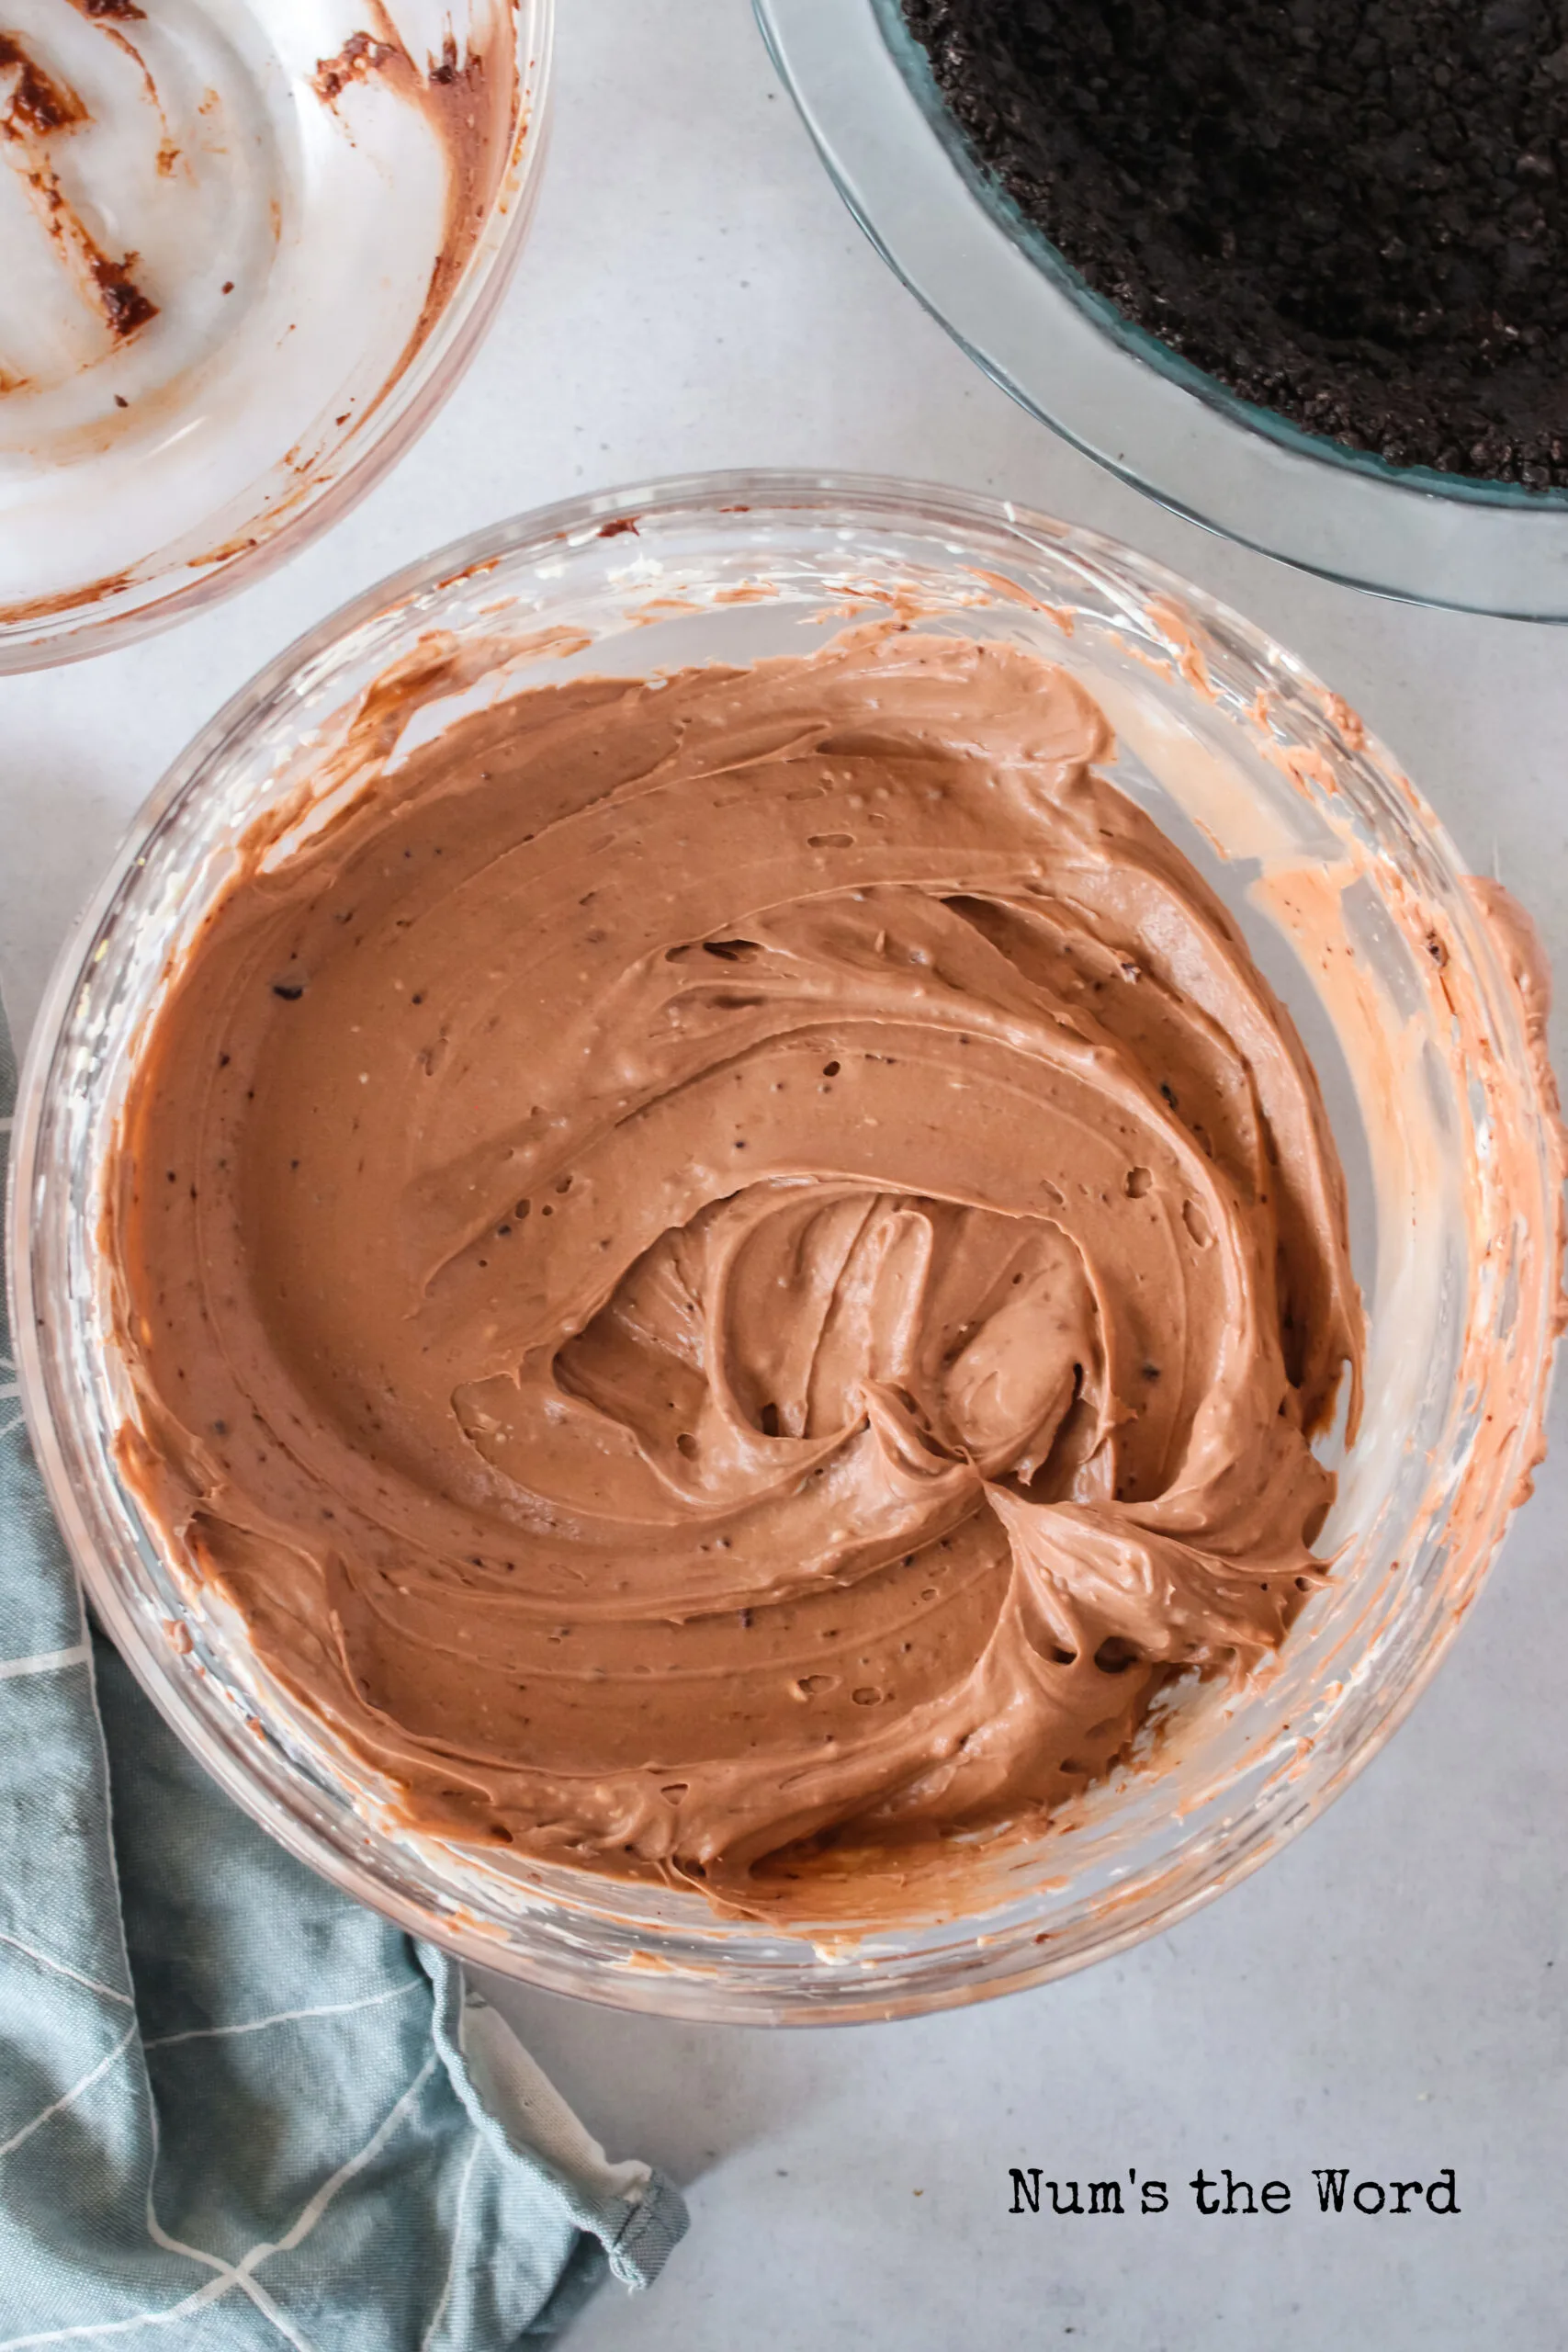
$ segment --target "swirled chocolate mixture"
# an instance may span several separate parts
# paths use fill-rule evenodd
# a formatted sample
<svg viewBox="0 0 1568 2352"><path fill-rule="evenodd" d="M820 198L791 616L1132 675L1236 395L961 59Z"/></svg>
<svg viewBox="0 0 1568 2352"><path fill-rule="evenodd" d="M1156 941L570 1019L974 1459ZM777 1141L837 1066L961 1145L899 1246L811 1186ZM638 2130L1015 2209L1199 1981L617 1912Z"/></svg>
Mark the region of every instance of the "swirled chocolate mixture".
<svg viewBox="0 0 1568 2352"><path fill-rule="evenodd" d="M1074 680L1017 650L888 628L852 632L815 657L530 691L450 727L269 870L259 837L171 986L134 1078L107 1220L139 1412L121 1453L168 1543L240 1610L265 1664L400 1788L412 1818L617 1873L671 1872L737 1895L784 1849L837 1835L876 1846L1047 1809L1124 1758L1157 1686L1178 1668L1244 1669L1279 1642L1320 1571L1312 1549L1335 1487L1309 1447L1361 1344L1340 1176L1314 1078L1290 1022L1213 894L1147 817L1097 773L1110 730Z"/></svg>

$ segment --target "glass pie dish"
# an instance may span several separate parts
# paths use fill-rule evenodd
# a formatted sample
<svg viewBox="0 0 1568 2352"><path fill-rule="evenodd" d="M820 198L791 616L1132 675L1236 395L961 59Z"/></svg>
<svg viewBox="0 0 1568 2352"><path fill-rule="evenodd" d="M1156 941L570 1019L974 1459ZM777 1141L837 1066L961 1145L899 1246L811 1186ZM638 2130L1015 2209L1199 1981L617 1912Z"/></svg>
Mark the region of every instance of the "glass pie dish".
<svg viewBox="0 0 1568 2352"><path fill-rule="evenodd" d="M456 384L498 302L524 238L539 177L554 0L394 1L190 0L149 11L131 0L16 0L0 43L0 673L90 654L221 594L326 526L391 465Z"/></svg>
<svg viewBox="0 0 1568 2352"><path fill-rule="evenodd" d="M392 579L329 619L269 667L201 733L150 799L58 967L30 1047L17 1115L11 1241L22 1399L51 1498L96 1610L163 1711L225 1788L298 1855L392 1917L490 1967L613 2003L705 2018L807 2023L921 2012L1063 1973L1168 1925L1256 1867L1328 1802L1388 1736L1438 1664L1527 1485L1547 1390L1559 1295L1558 1146L1543 1069L1506 946L1439 824L1346 706L1257 630L1154 565L1089 534L976 497L879 481L731 473L581 500L487 530ZM918 629L1020 644L1080 677L1116 726L1112 775L1188 853L1241 924L1315 1059L1349 1189L1353 1261L1368 1308L1367 1412L1354 1445L1328 1444L1340 1492L1320 1547L1335 1565L1278 1653L1239 1687L1190 1678L1174 1686L1158 1742L1038 1826L965 1832L944 1870L905 1886L891 1927L886 1889L848 1869L798 1927L721 1916L692 1889L632 1884L400 1825L394 1794L267 1676L227 1610L160 1544L117 1465L117 1435L131 1411L100 1236L105 1173L148 1020L260 814L286 806L307 830L344 767L333 756L388 672L450 649L461 686L418 709L418 740L510 693L592 673L637 675L811 649L854 619L887 614Z"/></svg>
<svg viewBox="0 0 1568 2352"><path fill-rule="evenodd" d="M895 0L754 0L770 51L841 196L885 260L969 355L1022 405L1120 478L1186 517L1240 543L1338 582L1417 603L1540 621L1568 619L1568 495L1393 466L1314 435L1241 399L1124 318L1091 290L976 160Z"/></svg>

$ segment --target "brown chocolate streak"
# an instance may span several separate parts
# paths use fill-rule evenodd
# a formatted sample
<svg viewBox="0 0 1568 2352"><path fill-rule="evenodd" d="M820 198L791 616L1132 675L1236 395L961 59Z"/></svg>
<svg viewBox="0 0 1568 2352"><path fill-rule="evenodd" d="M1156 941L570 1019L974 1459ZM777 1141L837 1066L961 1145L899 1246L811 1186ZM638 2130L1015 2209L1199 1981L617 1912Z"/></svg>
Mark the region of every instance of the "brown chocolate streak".
<svg viewBox="0 0 1568 2352"><path fill-rule="evenodd" d="M17 136L28 133L40 138L74 127L89 119L87 109L73 91L47 74L26 51L16 34L0 31L0 77L13 72L17 77L0 117L0 134Z"/></svg>
<svg viewBox="0 0 1568 2352"><path fill-rule="evenodd" d="M0 628L30 626L41 620L96 604L119 594L134 582L134 570L127 569L103 577L85 588L74 587L25 602L0 605Z"/></svg>
<svg viewBox="0 0 1568 2352"><path fill-rule="evenodd" d="M448 164L447 207L442 239L422 311L388 386L397 381L429 335L484 228L512 147L511 130L518 99L516 63L505 78L492 72L485 51L477 47L459 56L455 37L447 33L438 58L429 59L422 74L378 0L368 0L367 13L378 29L355 31L333 57L319 61L312 85L324 104L334 107L348 85L376 77L423 111L446 154Z"/></svg>
<svg viewBox="0 0 1568 2352"><path fill-rule="evenodd" d="M63 190L56 172L40 151L42 141L90 120L89 112L75 92L43 71L13 33L0 32L0 82L8 74L15 76L0 116L0 143L21 172L28 199L74 277L117 342L126 341L158 314L158 305L135 284L131 273L139 256L132 252L116 259L101 250ZM92 13L141 15L140 8L126 9L125 0L115 0Z"/></svg>
<svg viewBox="0 0 1568 2352"><path fill-rule="evenodd" d="M134 283L129 271L138 256L130 254L118 263L98 253L88 265L98 291L106 322L114 334L123 341L158 314L158 308Z"/></svg>
<svg viewBox="0 0 1568 2352"><path fill-rule="evenodd" d="M145 20L145 11L130 0L71 0L71 4L130 59L141 74L146 96L158 114L164 132L156 164L160 176L169 176L181 153L173 137L151 70L132 41L118 28L121 23Z"/></svg>

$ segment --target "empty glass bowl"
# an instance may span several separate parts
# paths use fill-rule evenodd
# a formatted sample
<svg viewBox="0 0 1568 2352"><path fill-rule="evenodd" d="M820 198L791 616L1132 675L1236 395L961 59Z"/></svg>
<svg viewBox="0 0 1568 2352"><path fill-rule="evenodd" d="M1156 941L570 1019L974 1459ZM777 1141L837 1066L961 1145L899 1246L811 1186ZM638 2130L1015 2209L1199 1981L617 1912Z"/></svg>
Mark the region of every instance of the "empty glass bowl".
<svg viewBox="0 0 1568 2352"><path fill-rule="evenodd" d="M773 56L842 197L888 264L967 352L1019 401L1111 471L1179 513L1235 540L1337 581L1417 602L1517 617L1568 619L1568 492L1540 492L1387 464L1312 435L1243 401L1122 317L1083 282L974 159L895 0L754 0Z"/></svg>
<svg viewBox="0 0 1568 2352"><path fill-rule="evenodd" d="M389 467L454 386L498 301L525 232L539 175L552 0L12 0L0 64L0 673L86 654L213 598L324 527Z"/></svg>
<svg viewBox="0 0 1568 2352"><path fill-rule="evenodd" d="M96 1609L159 1705L226 1789L297 1854L391 1917L491 1967L630 2007L758 2022L886 2017L958 2003L1083 1965L1173 1921L1258 1865L1328 1802L1384 1740L1432 1672L1487 1568L1527 1474L1547 1387L1558 1295L1556 1140L1510 963L1441 826L1345 706L1258 630L1143 559L1089 534L980 498L877 481L731 473L575 502L480 532L360 597L272 664L202 731L148 802L57 970L34 1036L17 1112L11 1237L21 1394L50 1493ZM284 795L301 813L344 773L333 756L378 678L450 650L466 686L417 710L421 741L479 701L592 672L624 674L806 651L874 615L1024 646L1081 676L1118 729L1112 774L1186 849L1242 924L1315 1058L1348 1182L1355 1267L1369 1307L1368 1409L1322 1542L1337 1563L1277 1656L1243 1685L1179 1685L1157 1767L1122 1768L1043 1832L977 1833L954 1842L952 1870L904 1885L889 1928L888 1889L847 1868L805 1927L720 1917L693 1891L637 1886L407 1830L367 1771L265 1676L237 1626L154 1541L116 1465L115 1437L130 1410L99 1238L103 1170L150 1012L231 871L235 842Z"/></svg>

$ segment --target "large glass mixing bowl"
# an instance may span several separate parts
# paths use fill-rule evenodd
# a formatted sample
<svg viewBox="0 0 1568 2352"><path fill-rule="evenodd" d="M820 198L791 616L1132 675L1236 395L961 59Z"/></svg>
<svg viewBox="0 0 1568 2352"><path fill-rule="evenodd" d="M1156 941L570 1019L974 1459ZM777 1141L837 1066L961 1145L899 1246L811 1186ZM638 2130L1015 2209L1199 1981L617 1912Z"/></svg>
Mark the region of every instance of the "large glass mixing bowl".
<svg viewBox="0 0 1568 2352"><path fill-rule="evenodd" d="M151 797L57 969L27 1061L17 1127L11 1248L23 1401L51 1495L95 1608L163 1711L227 1790L298 1855L389 1916L489 1966L615 2003L707 2018L811 2021L918 2012L1059 1974L1168 1925L1258 1865L1326 1804L1387 1737L1435 1668L1489 1564L1527 1475L1549 1375L1557 1295L1557 1144L1512 967L1441 826L1345 706L1256 629L1139 557L1087 533L968 495L872 481L735 473L579 501L487 530L363 595L274 662L203 731ZM263 1674L237 1626L155 1539L117 1469L114 1441L130 1405L117 1352L100 1226L103 1172L147 1020L259 814L290 795L300 821L345 769L334 757L378 678L452 650L461 684L414 713L421 739L482 700L589 672L631 674L810 650L845 624L879 614L1031 648L1085 680L1118 729L1112 774L1186 849L1241 922L1315 1057L1349 1185L1355 1263L1369 1311L1368 1408L1324 1542L1337 1564L1274 1658L1241 1688L1197 1680L1179 1690L1156 1769L1122 1768L1042 1834L976 1833L953 1849L957 1877L910 1885L890 1928L886 1889L847 1871L802 1928L720 1917L694 1892L640 1887L408 1831L364 1770Z"/></svg>
<svg viewBox="0 0 1568 2352"><path fill-rule="evenodd" d="M1019 401L1097 461L1171 509L1235 540L1337 581L1416 602L1520 618L1568 619L1568 492L1542 492L1387 464L1311 435L1242 400L1126 320L1085 284L975 158L895 0L754 0L763 36L837 187L883 257L964 349Z"/></svg>

